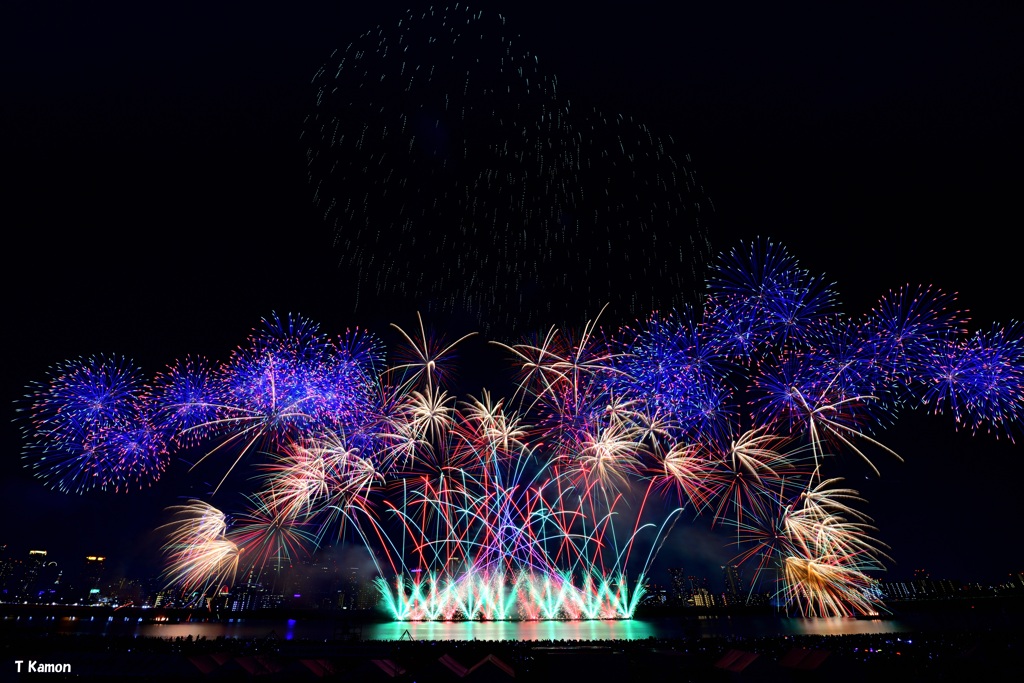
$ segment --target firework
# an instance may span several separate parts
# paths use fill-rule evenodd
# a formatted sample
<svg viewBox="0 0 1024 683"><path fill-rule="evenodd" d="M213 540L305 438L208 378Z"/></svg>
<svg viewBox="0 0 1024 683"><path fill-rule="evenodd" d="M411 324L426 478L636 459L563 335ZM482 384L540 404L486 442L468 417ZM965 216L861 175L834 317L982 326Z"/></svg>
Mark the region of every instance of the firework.
<svg viewBox="0 0 1024 683"><path fill-rule="evenodd" d="M181 371L173 371L159 382L152 409L179 419L165 422L176 438L210 433L218 443L200 461L215 453L231 453L234 458L217 487L222 486L228 475L243 458L257 450L270 451L311 434L346 432L358 434L372 428L380 401L374 374L376 343L355 335L340 346L319 332L318 326L300 316L288 316L284 321L273 314L208 380L202 366L187 366ZM195 397L181 396L185 388Z"/></svg>
<svg viewBox="0 0 1024 683"><path fill-rule="evenodd" d="M147 411L159 427L170 434L174 444L185 449L204 441L216 434L217 416L225 402L222 392L223 388L208 360L201 357L187 356L177 361L155 377L145 397Z"/></svg>
<svg viewBox="0 0 1024 683"><path fill-rule="evenodd" d="M571 102L560 94L557 79L497 14L458 6L408 12L396 25L368 30L337 51L314 75L312 104L303 132L314 204L334 233L345 271L355 274L358 288L352 303L358 310L369 302L403 304L415 297L430 315L467 312L481 328L517 332L570 319L583 299L591 311L609 302L623 319L660 306L679 306L701 277L708 250L706 232L713 208L671 136L661 135L630 116L611 115ZM586 271L585 280L571 276Z"/></svg>
<svg viewBox="0 0 1024 683"><path fill-rule="evenodd" d="M169 585L177 585L194 600L202 601L211 590L215 591L232 583L238 567L239 553L237 545L226 538L227 524L226 517L221 511L204 501L193 500L185 504L169 508L172 520L160 528L168 535L164 545L166 556L166 567L164 573Z"/></svg>
<svg viewBox="0 0 1024 683"><path fill-rule="evenodd" d="M756 575L779 575L780 583L777 595L783 603L792 603L805 616L847 616L877 612L877 597L872 595L870 573L881 569L880 560L886 557L884 545L870 536L872 528L866 515L851 506L849 502L863 502L855 490L835 487L839 478L798 486L796 496L786 498L786 487L782 487L748 506L743 517L728 521L737 528L735 544L743 550L735 559L739 562L754 562Z"/></svg>
<svg viewBox="0 0 1024 683"><path fill-rule="evenodd" d="M876 607L869 597L868 591L871 581L867 572L878 568L874 562L862 563L858 557L853 558L830 556L811 558L791 556L784 559L784 572L787 591L785 597L800 606L803 616L851 616L855 614L870 614L876 612Z"/></svg>
<svg viewBox="0 0 1024 683"><path fill-rule="evenodd" d="M258 485L244 510L231 518L198 500L174 509L166 546L167 579L196 599L229 583L239 568L257 572L329 542L359 543L374 557L382 599L396 619L622 618L632 615L655 558L685 509L710 516L713 525L733 532L737 561L752 564L758 579L778 581L777 596L808 616L870 612L877 602L869 576L888 558L857 493L828 474L831 458L851 453L879 475L871 450L893 454L876 435L905 407L951 413L956 425L1011 435L1021 422L1022 330L1016 323L967 336L951 298L925 287L900 290L859 321L833 310L834 295L778 246L760 242L723 256L701 308L685 308L610 332L589 321L579 331L550 328L548 333L501 346L516 365L518 385L510 400L450 394L457 346L428 331L421 317L415 335L396 327L405 343L389 366L377 337L359 331L333 340L302 316L269 317L223 364L186 356L145 385L132 365L115 357L81 359L56 366L44 382L32 384L24 407L26 456L36 473L63 490L123 489L156 479L173 453L202 448L205 460L222 453L224 470L252 468Z"/></svg>
<svg viewBox="0 0 1024 683"><path fill-rule="evenodd" d="M874 359L884 370L891 381L912 390L909 385L919 374L924 363L931 357L933 347L937 342L966 334L966 315L955 308L956 296L940 290L922 286L914 287L908 285L883 297L865 320L865 335L871 338L874 349Z"/></svg>
<svg viewBox="0 0 1024 683"><path fill-rule="evenodd" d="M143 386L141 371L124 357L101 355L64 362L52 368L46 381L31 384L22 411L26 414L23 455L36 475L52 488L79 493L92 489L126 490L151 483L159 478L166 466L167 449L163 434L148 422L141 397Z"/></svg>
<svg viewBox="0 0 1024 683"><path fill-rule="evenodd" d="M244 513L237 515L230 529L229 540L236 545L248 564L262 568L269 565L280 568L283 562L303 557L314 547L316 540L315 535L306 529L295 514L295 509L287 498L277 499L272 489L247 497L250 506Z"/></svg>
<svg viewBox="0 0 1024 683"><path fill-rule="evenodd" d="M715 460L698 444L676 443L661 458L660 467L652 471L652 475L665 489L674 491L683 504L689 504L699 512L705 510L713 501L718 499L721 489L716 477L718 470Z"/></svg>
<svg viewBox="0 0 1024 683"><path fill-rule="evenodd" d="M1024 348L1021 324L1013 324L1007 327L996 326L986 332L979 332L965 340L942 339L933 346L933 351L924 363L922 383L925 387L921 402L933 405L935 412L949 410L958 426L964 426L974 431L981 429L1007 434L1013 440L1013 427L1020 421L1024 391Z"/></svg>
<svg viewBox="0 0 1024 683"><path fill-rule="evenodd" d="M271 461L260 466L264 483L273 493L275 504L285 511L292 519L308 518L322 505L331 499L338 483L335 479L336 468L334 458L338 451L326 451L310 445L293 442L288 444L272 457Z"/></svg>
<svg viewBox="0 0 1024 683"><path fill-rule="evenodd" d="M594 495L566 477L543 480L525 478L526 472L500 474L493 459L482 463L478 477L452 472L453 482L441 476L417 487L404 486L402 503L390 509L401 530L390 535L390 563L401 568L393 582L381 578L377 584L394 619L538 619L629 618L635 610L649 566L641 565L629 582L629 552L633 546L657 538L663 527L615 528L617 505L625 505L616 497L596 516L595 510L606 498Z"/></svg>

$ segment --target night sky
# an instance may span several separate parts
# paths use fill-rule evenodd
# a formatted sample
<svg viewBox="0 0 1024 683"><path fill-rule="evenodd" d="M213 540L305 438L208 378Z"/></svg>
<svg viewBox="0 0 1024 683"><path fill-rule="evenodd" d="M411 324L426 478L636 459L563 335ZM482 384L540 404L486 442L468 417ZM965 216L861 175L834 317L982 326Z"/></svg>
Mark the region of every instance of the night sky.
<svg viewBox="0 0 1024 683"><path fill-rule="evenodd" d="M73 2L13 0L0 14L4 199L6 328L4 472L0 487L4 542L14 550L43 547L56 554L104 553L131 571L150 571L158 547L151 532L164 506L210 487L174 462L163 480L144 493L65 495L46 488L23 467L15 401L56 362L88 354L121 353L150 374L187 353L224 359L266 315L300 313L333 335L361 325L398 344L391 322L408 329L430 302L361 285L308 183L304 121L315 109L313 77L366 30L391 31L416 3L105 3L97 9ZM1024 9L1007 2L968 7L934 2L767 6L763 3L591 3L582 11L558 3L488 2L484 13L502 12L506 30L539 64L577 111L595 109L641 123L688 160L704 210L700 224L714 253L760 237L784 244L805 268L834 282L844 312L865 313L890 289L917 283L956 293L973 330L1022 319L1019 246L1024 64ZM905 458L904 463L878 456L881 477L851 465L847 483L864 493L880 539L891 547L890 575L901 578L922 567L938 578L995 580L1024 567L1018 522L1024 441L956 432L951 417L906 413L881 439ZM493 305L500 322L480 324L481 311L438 308L427 321L453 339L486 326L488 332L467 346L460 374L467 392L506 385L506 368L484 340L510 341L553 324L579 326L596 315L602 292L558 293L565 308L528 315L504 292ZM711 566L720 558L703 552L704 533L696 530L677 562ZM688 217L675 228L660 227L662 244L687 243L695 225ZM615 271L627 281L658 288L634 261ZM375 263L385 263L405 234L384 234ZM601 317L609 325L630 323L634 313L619 305ZM419 244L435 247L440 227L418 225ZM589 270L570 257L558 264L576 282ZM570 254L600 253L592 244L558 244ZM524 249L518 254L526 264L540 258Z"/></svg>

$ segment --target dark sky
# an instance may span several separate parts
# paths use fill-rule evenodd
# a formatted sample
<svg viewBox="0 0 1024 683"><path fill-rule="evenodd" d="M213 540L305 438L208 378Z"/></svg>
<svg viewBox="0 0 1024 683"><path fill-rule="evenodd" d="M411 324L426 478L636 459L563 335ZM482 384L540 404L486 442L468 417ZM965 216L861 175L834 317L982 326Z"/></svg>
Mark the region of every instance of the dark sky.
<svg viewBox="0 0 1024 683"><path fill-rule="evenodd" d="M48 491L23 469L13 402L56 361L97 353L122 353L150 372L188 353L224 358L267 314L295 312L311 317L331 334L362 324L394 343L388 324L414 325L415 302L352 311L350 281L332 244L333 235L314 209L299 134L312 105L311 78L332 52L375 26L392 27L416 3L254 2L103 3L99 9L74 2L13 0L0 14L2 148L7 359L2 374L9 418L3 440L6 463L0 489L4 544L101 552L137 564L153 550L147 531L161 506L199 484L171 471L168 485L143 494L68 496ZM974 330L1021 319L1019 248L1022 135L1022 10L1014 3L868 2L773 6L763 3L589 3L582 11L563 3L487 2L506 15L507 25L559 80L561 91L575 103L638 118L690 156L695 176L714 205L708 236L716 252L759 236L783 243L808 270L834 281L845 312L862 314L886 292L909 282L956 292ZM1018 523L1023 444L955 432L950 418L910 414L883 437L907 462L881 461L882 478L850 481L865 493L881 539L891 546L893 577L922 566L938 577L989 580L1024 568ZM459 318L451 335L472 331ZM580 324L596 311L580 310Z"/></svg>

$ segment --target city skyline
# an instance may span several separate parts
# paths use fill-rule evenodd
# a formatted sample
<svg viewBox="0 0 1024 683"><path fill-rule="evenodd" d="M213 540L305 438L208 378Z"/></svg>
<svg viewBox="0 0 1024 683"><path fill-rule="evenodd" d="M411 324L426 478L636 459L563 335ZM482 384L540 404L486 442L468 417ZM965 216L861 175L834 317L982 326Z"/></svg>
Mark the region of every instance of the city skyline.
<svg viewBox="0 0 1024 683"><path fill-rule="evenodd" d="M89 556L72 561L48 550L31 550L22 557L6 547L0 547L0 603L11 605L61 605L72 607L194 608L188 596L156 576L126 576L107 566L110 558ZM210 595L209 609L221 613L279 610L353 610L385 616L390 609L375 580L374 573L346 562L346 556L326 547L285 566L261 569L254 567L239 575L235 581ZM718 567L718 574L706 575L679 567L668 567L664 577L648 578L638 609L695 608L699 610L730 610L784 608L770 584L757 583L740 564ZM915 601L973 600L981 597L1014 599L1024 588L1024 572L1009 573L998 582L990 583L936 576L921 568L905 575L880 578L872 588L881 598L880 608L891 610ZM522 615L513 615L510 620L520 620Z"/></svg>
<svg viewBox="0 0 1024 683"><path fill-rule="evenodd" d="M706 9L689 17L682 10L659 22L598 8L588 15L508 7L508 21L577 100L649 120L651 128L691 156L696 175L715 206L708 237L716 252L761 235L783 243L807 269L835 280L846 311L864 314L887 290L911 283L959 292L958 304L971 311L972 331L1020 319L1011 254L999 238L1020 210L1012 207L1013 170L1007 163L1020 148L1020 134L1012 124L1020 110L1020 90L1009 86L1020 55L1006 46L1013 22L922 9L923 31L913 12L888 17L892 35L876 28L870 8L844 28L806 16L786 32L784 17L757 17L794 41L780 48L745 23ZM314 212L297 139L308 107L308 81L333 50L374 25L393 26L404 7L390 11L319 9L334 29L293 17L287 26L308 38L259 57L260 40L237 33L217 34L218 17L202 31L181 16L170 23L203 47L175 67L167 54L175 32L167 28L152 48L130 37L85 51L82 65L62 66L62 49L91 44L67 25L63 43L48 52L21 44L28 60L11 60L19 107L8 115L20 173L20 214L47 207L22 225L29 248L7 273L13 316L20 322L8 395L13 402L53 364L84 354L123 353L151 372L187 353L223 358L269 313L302 312L335 334L360 324L398 344L390 325L414 326L416 308L348 312L331 231ZM907 413L881 438L907 462L882 461L880 478L855 469L858 487L897 567L946 564L945 573L962 575L975 563L994 579L1021 564L1020 550L1010 544L1019 447L989 434L957 431L949 417ZM203 495L216 481L190 481L185 471L170 471L146 494L66 496L41 487L13 456L23 445L15 427L6 440L13 459L3 483L7 519L32 508L22 534L44 535L65 527L84 542L115 546L95 551L126 556L129 548L157 552L153 530L161 510L188 495ZM468 347L471 391L503 383L485 344ZM680 543L679 554L697 556L710 539L697 526ZM984 491L967 500L957 475L966 469ZM452 316L451 339L475 330L466 317ZM858 51L857 30L878 40L878 52ZM251 28L269 31L269 16L254 12ZM568 324L580 326L598 311L581 309ZM621 21L619 40L598 37ZM723 560L721 551L701 559L710 566ZM259 66L245 69L244 49ZM121 50L135 51L140 59L125 61ZM195 154L190 172L175 170ZM89 67L106 79L86 79ZM59 85L43 89L43 74ZM950 541L965 550L947 552Z"/></svg>

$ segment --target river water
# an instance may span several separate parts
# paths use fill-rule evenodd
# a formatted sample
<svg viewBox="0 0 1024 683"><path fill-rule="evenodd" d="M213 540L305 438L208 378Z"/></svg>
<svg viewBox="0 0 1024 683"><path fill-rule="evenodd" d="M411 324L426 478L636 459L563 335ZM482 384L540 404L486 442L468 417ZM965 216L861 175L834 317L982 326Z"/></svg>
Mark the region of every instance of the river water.
<svg viewBox="0 0 1024 683"><path fill-rule="evenodd" d="M408 639L441 641L446 640L584 641L730 637L739 638L769 637L791 635L839 635L916 632L971 629L1000 630L1020 627L1020 616L997 612L974 613L958 611L954 613L913 613L884 619L822 618L787 617L782 615L685 616L606 621L453 622L386 622L357 624L327 619L299 620L291 619L273 620L251 619L216 622L153 623L118 617L75 618L63 616L7 617L0 621L5 630L24 633L34 631L170 638L187 637L254 639L266 638L327 640L349 638L373 641Z"/></svg>

